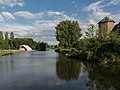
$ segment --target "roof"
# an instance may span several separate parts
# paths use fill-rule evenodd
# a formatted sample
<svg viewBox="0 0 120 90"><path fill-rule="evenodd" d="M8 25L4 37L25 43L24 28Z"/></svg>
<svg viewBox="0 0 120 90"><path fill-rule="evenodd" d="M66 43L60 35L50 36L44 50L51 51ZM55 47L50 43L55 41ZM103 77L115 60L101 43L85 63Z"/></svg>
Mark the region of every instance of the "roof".
<svg viewBox="0 0 120 90"><path fill-rule="evenodd" d="M106 17L102 19L98 24L108 22L114 22L115 23L115 21L114 21L110 18L108 17Z"/></svg>
<svg viewBox="0 0 120 90"><path fill-rule="evenodd" d="M32 51L32 47L31 49L28 45L20 45L20 48L23 47L28 51Z"/></svg>
<svg viewBox="0 0 120 90"><path fill-rule="evenodd" d="M116 31L120 34L120 22L117 24L116 24L112 30L113 32Z"/></svg>

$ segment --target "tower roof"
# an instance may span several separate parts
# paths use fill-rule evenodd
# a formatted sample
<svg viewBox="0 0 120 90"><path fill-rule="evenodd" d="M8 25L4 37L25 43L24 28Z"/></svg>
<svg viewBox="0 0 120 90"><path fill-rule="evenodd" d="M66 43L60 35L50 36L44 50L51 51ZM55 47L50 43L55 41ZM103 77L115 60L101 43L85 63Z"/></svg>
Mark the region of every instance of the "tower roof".
<svg viewBox="0 0 120 90"><path fill-rule="evenodd" d="M97 24L108 22L114 22L115 23L115 21L114 21L110 18L109 17L105 17Z"/></svg>

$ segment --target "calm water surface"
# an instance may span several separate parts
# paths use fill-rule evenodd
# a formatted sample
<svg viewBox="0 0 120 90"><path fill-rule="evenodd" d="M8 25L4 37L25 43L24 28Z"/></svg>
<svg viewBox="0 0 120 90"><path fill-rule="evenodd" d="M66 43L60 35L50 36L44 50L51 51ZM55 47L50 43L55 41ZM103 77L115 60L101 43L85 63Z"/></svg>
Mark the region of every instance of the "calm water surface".
<svg viewBox="0 0 120 90"><path fill-rule="evenodd" d="M61 55L60 55L53 51L38 52L34 51L36 52L19 52L9 56L4 56L0 57L0 90L120 90L120 65L114 65L104 66L93 64L83 62L76 60L72 60L68 59Z"/></svg>

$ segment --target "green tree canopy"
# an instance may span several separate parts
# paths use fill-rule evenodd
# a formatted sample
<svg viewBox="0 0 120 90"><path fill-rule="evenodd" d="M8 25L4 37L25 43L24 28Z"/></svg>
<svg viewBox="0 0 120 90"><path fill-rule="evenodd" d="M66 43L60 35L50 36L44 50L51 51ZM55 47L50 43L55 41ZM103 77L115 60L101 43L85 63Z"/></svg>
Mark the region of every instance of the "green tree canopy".
<svg viewBox="0 0 120 90"><path fill-rule="evenodd" d="M98 30L95 26L94 24L89 24L87 30L87 32L85 32L85 36L86 34L85 38L90 39L91 38L95 38L99 36L99 34Z"/></svg>
<svg viewBox="0 0 120 90"><path fill-rule="evenodd" d="M4 32L0 31L0 49L2 49L2 45L4 40L3 33Z"/></svg>
<svg viewBox="0 0 120 90"><path fill-rule="evenodd" d="M9 43L8 32L6 32L5 35L5 39L3 43L3 49L9 49Z"/></svg>
<svg viewBox="0 0 120 90"><path fill-rule="evenodd" d="M10 34L10 40L14 40L14 33L12 31Z"/></svg>
<svg viewBox="0 0 120 90"><path fill-rule="evenodd" d="M34 39L29 38L15 38L14 42L15 44L15 48L18 49L19 49L19 46L22 45L27 45L31 47L33 49L35 49L35 45L34 47L35 43L36 42L32 40Z"/></svg>
<svg viewBox="0 0 120 90"><path fill-rule="evenodd" d="M13 49L15 48L14 43L14 33L12 31L10 34L10 48Z"/></svg>
<svg viewBox="0 0 120 90"><path fill-rule="evenodd" d="M5 36L4 36L3 37L3 33L4 32L0 31L0 49L4 50L13 49L19 49L20 45L26 45L30 46L33 50L45 51L48 46L48 44L44 42L37 42L35 41L31 38L14 38L14 34L12 31L10 34L10 39L8 36L8 32L5 33ZM5 37L5 39L3 38Z"/></svg>
<svg viewBox="0 0 120 90"><path fill-rule="evenodd" d="M81 30L78 22L76 21L64 20L66 21L62 21L55 27L56 29L56 38L59 42L59 45L62 47L73 47L77 42L81 36L80 32Z"/></svg>
<svg viewBox="0 0 120 90"><path fill-rule="evenodd" d="M39 41L36 47L37 50L40 51L46 51L47 45L48 47L47 43L42 42L40 43Z"/></svg>

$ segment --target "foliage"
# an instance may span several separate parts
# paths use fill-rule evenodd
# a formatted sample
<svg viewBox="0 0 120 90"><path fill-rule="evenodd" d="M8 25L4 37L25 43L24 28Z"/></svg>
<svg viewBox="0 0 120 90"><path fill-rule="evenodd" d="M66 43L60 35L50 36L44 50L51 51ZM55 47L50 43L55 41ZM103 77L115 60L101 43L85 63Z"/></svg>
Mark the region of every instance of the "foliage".
<svg viewBox="0 0 120 90"><path fill-rule="evenodd" d="M31 47L33 49L35 49L35 41L34 43L33 39L29 38L15 38L15 39L14 43L15 41L14 45L15 43L15 48L18 49L19 49L19 46L22 45L27 45Z"/></svg>
<svg viewBox="0 0 120 90"><path fill-rule="evenodd" d="M15 48L14 43L14 33L12 31L10 34L10 38L9 42L10 44L10 48L13 49Z"/></svg>
<svg viewBox="0 0 120 90"><path fill-rule="evenodd" d="M9 43L8 32L6 32L5 35L5 40L3 42L3 49L4 49L8 50L9 48Z"/></svg>
<svg viewBox="0 0 120 90"><path fill-rule="evenodd" d="M46 50L47 43L42 43L44 42L40 43L42 42L37 42L35 41L31 38L14 38L14 33L12 32L10 33L10 37L9 39L7 31L5 34L5 39L3 38L3 34L1 30L0 33L0 49L2 50L15 49L19 49L20 45L28 45L29 46L33 49L34 49L38 50L37 46L38 47L42 49L38 49L41 50Z"/></svg>
<svg viewBox="0 0 120 90"><path fill-rule="evenodd" d="M87 32L85 32L86 36L84 37L88 39L89 37L89 39L94 37L98 37L99 35L99 33L96 27L94 26L96 25L90 24L89 23L87 30Z"/></svg>
<svg viewBox="0 0 120 90"><path fill-rule="evenodd" d="M4 32L0 31L0 49L2 49L3 42L4 40L3 33Z"/></svg>
<svg viewBox="0 0 120 90"><path fill-rule="evenodd" d="M81 35L80 32L81 30L79 26L79 23L76 21L64 20L66 21L62 21L55 27L56 29L56 38L59 42L59 46L62 47L72 47L76 44L79 39Z"/></svg>
<svg viewBox="0 0 120 90"><path fill-rule="evenodd" d="M69 34L68 28L70 24L68 24L72 22L70 21L63 21L59 23L56 28L56 37L58 41L59 41L61 46L64 46L61 48L56 49L56 51L61 53L66 54L66 53L69 54L69 52L72 56L72 52L70 51L74 51L73 52L77 50L74 55L76 57L82 60L86 60L96 62L100 62L105 64L108 63L113 63L120 62L120 36L118 32L111 32L108 36L108 33L106 36L106 34L101 36L99 33L99 31L95 26L91 24L92 25L89 25L87 33L86 31L86 36L78 41L78 39L77 39L75 44L69 43L69 40L72 40L70 39L69 38L70 32ZM72 49L68 47L74 47L77 49ZM70 37L73 38L75 37Z"/></svg>
<svg viewBox="0 0 120 90"><path fill-rule="evenodd" d="M71 52L71 51L75 51L77 49L73 48L58 48L54 51L64 54L68 53L67 54Z"/></svg>
<svg viewBox="0 0 120 90"><path fill-rule="evenodd" d="M101 38L99 37L87 39L80 40L78 44L80 44L76 47L79 49L82 49L82 52L79 53L80 56L78 56L82 59L90 60L99 62L104 63L113 63L120 62L120 36L119 36L114 33L110 33L112 34L108 37L110 38ZM84 58L82 57L85 56Z"/></svg>
<svg viewBox="0 0 120 90"><path fill-rule="evenodd" d="M8 50L6 51L0 51L0 56L10 55L15 51Z"/></svg>
<svg viewBox="0 0 120 90"><path fill-rule="evenodd" d="M48 43L41 42L37 42L30 38L15 38L15 42L14 40L15 44L15 48L19 49L19 46L22 45L27 45L31 47L33 49L35 49L39 51L45 51L47 47L46 48L47 44Z"/></svg>
<svg viewBox="0 0 120 90"><path fill-rule="evenodd" d="M40 51L46 51L47 45L48 47L47 43L41 42L42 43L39 42L36 47L37 50Z"/></svg>
<svg viewBox="0 0 120 90"><path fill-rule="evenodd" d="M14 40L14 33L12 31L10 34L10 40Z"/></svg>

